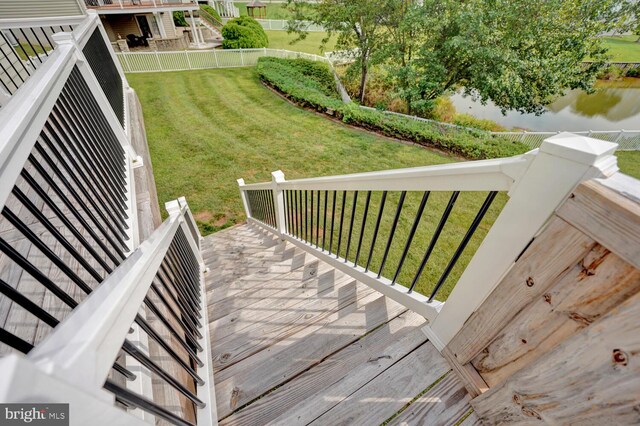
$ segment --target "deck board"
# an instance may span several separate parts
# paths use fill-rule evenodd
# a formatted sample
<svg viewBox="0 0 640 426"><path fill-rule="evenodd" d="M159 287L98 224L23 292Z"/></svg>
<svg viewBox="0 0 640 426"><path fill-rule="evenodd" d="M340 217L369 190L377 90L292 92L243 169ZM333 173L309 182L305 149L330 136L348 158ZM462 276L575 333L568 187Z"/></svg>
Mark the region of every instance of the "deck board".
<svg viewBox="0 0 640 426"><path fill-rule="evenodd" d="M221 425L279 424L284 425L323 424L379 424L401 412L393 421L399 424L420 424L418 419L433 419L435 424L455 424L471 411L466 391L450 371L450 367L420 329L426 324L423 318L308 254L295 250L292 245L275 239L259 227L245 224L205 238L203 256L209 271L207 293L215 377L216 406ZM412 411L402 410L413 400ZM434 395L442 400L433 402Z"/></svg>

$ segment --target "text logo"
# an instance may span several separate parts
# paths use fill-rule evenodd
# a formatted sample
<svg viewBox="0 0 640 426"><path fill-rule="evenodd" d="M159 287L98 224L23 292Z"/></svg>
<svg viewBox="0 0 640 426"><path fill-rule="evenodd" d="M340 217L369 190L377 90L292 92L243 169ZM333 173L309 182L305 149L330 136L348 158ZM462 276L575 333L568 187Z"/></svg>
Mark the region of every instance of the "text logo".
<svg viewBox="0 0 640 426"><path fill-rule="evenodd" d="M0 426L32 425L35 426L69 426L69 404L57 403L12 403L10 404L0 404Z"/></svg>

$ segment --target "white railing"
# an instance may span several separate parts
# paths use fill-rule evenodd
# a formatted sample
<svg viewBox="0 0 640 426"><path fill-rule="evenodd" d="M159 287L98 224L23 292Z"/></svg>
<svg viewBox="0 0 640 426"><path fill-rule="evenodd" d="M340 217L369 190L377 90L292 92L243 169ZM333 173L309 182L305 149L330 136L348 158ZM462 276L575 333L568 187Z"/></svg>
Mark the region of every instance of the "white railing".
<svg viewBox="0 0 640 426"><path fill-rule="evenodd" d="M437 348L442 349L494 288L534 237L539 234L555 210L581 181L592 178L609 176L617 171L616 160L613 154L616 144L600 140L564 133L546 139L538 149L517 157L348 175L286 181L282 172L274 172L272 182L246 185L241 178L238 182L248 222L257 224L316 256L329 264L422 315L430 321L426 331ZM321 244L316 231L315 245L313 220L319 228L321 197L334 199L329 240L334 241L333 226L336 199L343 190L342 212L339 220L341 236L345 201L351 191L354 207L358 191L367 192L367 206L372 192L389 191L420 191L425 193L439 191L507 191L508 200L455 285L446 302L434 300L438 287L428 296L412 291L415 281L410 286L396 281L399 271L387 277L380 271L376 273L368 269L368 260L349 257L349 248L342 254L339 247L334 251L324 242L328 219L323 219ZM367 222L368 206L364 208L359 234L365 233L365 224L375 225L370 252L373 253L383 208ZM311 192L311 239L307 235L307 192ZM351 212L351 225L344 225L350 239L356 207ZM395 219L396 225L402 208L403 195L401 195ZM396 228L392 223L386 253ZM332 205L325 201L324 218ZM313 207L314 191L317 197L315 219ZM448 217L448 212L438 226L441 230ZM409 235L405 251L409 248L414 230ZM455 266L455 253L447 267ZM464 238L473 233L473 223Z"/></svg>
<svg viewBox="0 0 640 426"><path fill-rule="evenodd" d="M98 16L93 12L81 22L74 21L75 30L51 35L56 47L0 110L0 220L14 228L14 237L30 243L42 253L35 265L0 236L0 256L9 258L38 285L50 290L56 299L35 304L17 282L8 283L15 286L7 297L35 318L17 325L25 329L41 321L51 327L41 343L11 329L15 324L1 322L2 354L13 348L10 354L0 358L0 400L5 403L17 402L69 403L71 425L147 424L155 416L179 424L172 407L164 407L151 400L153 390L143 365L195 402L198 424L217 425L203 274L204 266L200 253L200 234L184 198L167 204L169 217L151 236L140 244L133 168L141 165L125 130L127 119L120 121L115 111L124 103L125 76L108 43ZM158 320L165 319L147 296L150 287L161 297L154 281L163 267L182 280L167 281L175 290L163 294L177 298L174 305L162 300L184 329L183 337L170 323L162 322L174 335L187 340L183 347L199 369L172 355L174 338L169 345L151 328L141 312L151 311ZM141 329L171 356L195 379L195 394L160 366L141 341L126 341L131 329L137 340ZM107 379L112 367L130 381L123 388ZM48 240L30 229L33 218L51 233ZM115 405L116 400L130 408L129 412ZM127 352L123 362L117 359L120 352ZM184 324L193 329L189 337ZM73 290L59 283L71 283ZM201 350L201 362L194 351Z"/></svg>
<svg viewBox="0 0 640 426"><path fill-rule="evenodd" d="M197 279L199 283L201 322L199 343L204 349L204 366L199 370L204 381L197 386L197 397L207 405L197 411L197 425L216 425L217 421L213 384L213 373L209 351L210 346L203 274L205 269L198 247L200 236L193 238L195 226L187 204L182 199L167 203L168 219L146 240L94 291L58 326L26 356L12 354L0 359L0 398L4 403L32 401L70 404L72 425L148 424L114 405L114 395L102 388L126 339L159 269L176 238L178 232L188 240L188 246L200 269ZM154 405L150 400L126 399L132 395L119 396L125 402L145 407ZM155 407L157 416L171 422L171 412L163 407Z"/></svg>

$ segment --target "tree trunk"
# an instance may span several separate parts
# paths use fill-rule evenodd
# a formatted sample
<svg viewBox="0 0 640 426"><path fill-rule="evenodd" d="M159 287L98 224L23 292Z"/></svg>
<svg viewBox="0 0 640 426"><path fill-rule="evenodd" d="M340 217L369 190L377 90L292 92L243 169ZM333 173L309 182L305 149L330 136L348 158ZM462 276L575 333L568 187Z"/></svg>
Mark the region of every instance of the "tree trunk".
<svg viewBox="0 0 640 426"><path fill-rule="evenodd" d="M365 60L362 61L361 70L361 77L358 96L360 104L364 105L366 86L366 82L368 71L368 67L365 61Z"/></svg>

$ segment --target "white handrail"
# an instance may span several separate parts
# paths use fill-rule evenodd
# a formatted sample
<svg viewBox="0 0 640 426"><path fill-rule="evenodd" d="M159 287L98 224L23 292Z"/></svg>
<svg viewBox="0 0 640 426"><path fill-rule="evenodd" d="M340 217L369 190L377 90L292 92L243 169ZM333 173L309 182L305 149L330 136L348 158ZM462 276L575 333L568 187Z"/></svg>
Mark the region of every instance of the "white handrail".
<svg viewBox="0 0 640 426"><path fill-rule="evenodd" d="M101 389L129 331L129 330L172 241L180 222L180 213L173 213L165 222L106 278L98 288L94 291L60 324L39 344L29 353L28 358L49 374L58 375L66 380L90 391Z"/></svg>
<svg viewBox="0 0 640 426"><path fill-rule="evenodd" d="M475 191L509 191L520 170L524 170L532 159L531 155L523 155L509 158L474 161L431 166L410 168L342 175L284 181L278 184L280 189L303 190L419 190L450 191L454 190ZM271 189L272 183L244 184L243 190Z"/></svg>
<svg viewBox="0 0 640 426"><path fill-rule="evenodd" d="M581 181L592 178L609 176L617 171L616 160L613 153L618 146L614 143L565 133L546 139L539 148L524 155L509 158L459 163L444 165L287 181L280 179L271 182L245 185L243 179L238 182L249 221L279 235L284 239L309 252L338 269L422 315L430 322L425 329L434 345L442 350L469 317L495 287L503 275L510 269L518 255L543 228L547 220ZM276 229L252 217L247 190L274 190L274 197L283 190L404 191L508 191L509 198L445 303L434 300L430 303L428 298L363 268L318 248L307 242L285 232L279 223ZM281 203L274 202L277 218L285 214Z"/></svg>
<svg viewBox="0 0 640 426"><path fill-rule="evenodd" d="M73 45L63 45L57 47L37 70L33 78L28 79L0 111L0 181L4 184L0 185L0 208L4 206L13 186L35 144L38 135L41 131L54 105L76 62L75 51Z"/></svg>

